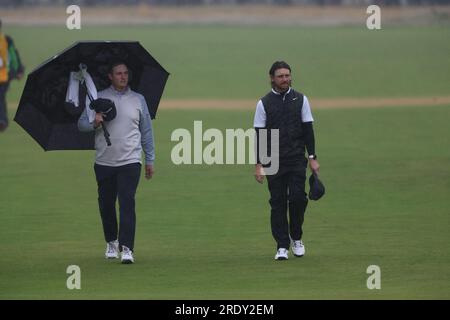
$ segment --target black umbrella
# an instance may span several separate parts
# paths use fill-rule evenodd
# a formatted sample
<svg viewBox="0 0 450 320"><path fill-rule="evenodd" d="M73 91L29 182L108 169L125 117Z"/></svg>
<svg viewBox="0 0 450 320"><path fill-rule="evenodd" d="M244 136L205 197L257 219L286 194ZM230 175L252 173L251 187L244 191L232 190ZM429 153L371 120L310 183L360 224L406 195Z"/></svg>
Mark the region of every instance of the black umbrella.
<svg viewBox="0 0 450 320"><path fill-rule="evenodd" d="M98 91L103 90L111 84L108 78L108 68L111 62L120 60L127 64L130 72L130 84L131 89L143 95L148 106L150 115L154 119L169 73L136 41L85 41L76 43L39 66L28 75L27 79L14 120L26 130L45 150L82 150L94 148L94 133L82 133L77 129L78 114L71 114L64 105L71 71L78 71L81 62L86 65Z"/></svg>

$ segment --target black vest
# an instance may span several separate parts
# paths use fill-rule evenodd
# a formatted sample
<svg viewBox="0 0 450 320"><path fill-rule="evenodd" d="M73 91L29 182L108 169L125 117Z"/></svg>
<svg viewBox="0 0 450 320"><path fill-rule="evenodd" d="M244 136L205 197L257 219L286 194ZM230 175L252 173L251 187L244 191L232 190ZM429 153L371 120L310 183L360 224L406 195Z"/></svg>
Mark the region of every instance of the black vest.
<svg viewBox="0 0 450 320"><path fill-rule="evenodd" d="M266 113L266 129L279 129L279 155L280 165L293 165L304 162L305 156L305 144L302 133L302 117L303 95L291 88L290 93L278 95L271 91L261 99ZM268 142L268 149L270 155L270 139L269 137Z"/></svg>

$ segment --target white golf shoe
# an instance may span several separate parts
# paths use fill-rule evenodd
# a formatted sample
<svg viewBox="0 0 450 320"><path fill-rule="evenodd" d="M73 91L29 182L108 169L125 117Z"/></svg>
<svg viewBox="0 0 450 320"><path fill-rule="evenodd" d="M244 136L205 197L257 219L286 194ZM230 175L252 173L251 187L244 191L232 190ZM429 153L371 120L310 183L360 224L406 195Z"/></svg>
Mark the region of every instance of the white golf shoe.
<svg viewBox="0 0 450 320"><path fill-rule="evenodd" d="M302 240L295 240L297 241L293 241L292 246L291 246L294 256L298 257L302 257L305 253L305 248L303 243Z"/></svg>
<svg viewBox="0 0 450 320"><path fill-rule="evenodd" d="M287 260L288 258L288 250L284 248L279 248L276 253L275 258L275 260Z"/></svg>
<svg viewBox="0 0 450 320"><path fill-rule="evenodd" d="M105 253L105 257L108 259L114 259L119 257L119 242L116 240L115 240L107 243L106 251Z"/></svg>
<svg viewBox="0 0 450 320"><path fill-rule="evenodd" d="M122 246L121 259L122 264L130 264L134 263L134 259L132 250L131 250L127 247L126 246Z"/></svg>

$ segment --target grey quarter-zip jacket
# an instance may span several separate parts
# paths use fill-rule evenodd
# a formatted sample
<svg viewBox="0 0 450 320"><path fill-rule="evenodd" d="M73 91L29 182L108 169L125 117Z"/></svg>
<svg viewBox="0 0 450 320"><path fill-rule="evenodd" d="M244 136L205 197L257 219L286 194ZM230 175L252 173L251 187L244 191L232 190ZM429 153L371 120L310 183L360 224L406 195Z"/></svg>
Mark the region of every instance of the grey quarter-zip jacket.
<svg viewBox="0 0 450 320"><path fill-rule="evenodd" d="M102 127L94 128L94 123L89 121L87 110L88 106L85 108L78 121L78 127L80 131L86 132L95 130L95 142L96 156L95 163L100 165L116 167L132 163L142 163L142 150L145 155L145 164L152 165L155 159L155 153L152 122L144 97L128 88L122 92L117 91L112 86L98 93L98 98L103 98L112 100L116 106L117 114L113 120L105 122L107 129L110 134L111 146L107 146Z"/></svg>

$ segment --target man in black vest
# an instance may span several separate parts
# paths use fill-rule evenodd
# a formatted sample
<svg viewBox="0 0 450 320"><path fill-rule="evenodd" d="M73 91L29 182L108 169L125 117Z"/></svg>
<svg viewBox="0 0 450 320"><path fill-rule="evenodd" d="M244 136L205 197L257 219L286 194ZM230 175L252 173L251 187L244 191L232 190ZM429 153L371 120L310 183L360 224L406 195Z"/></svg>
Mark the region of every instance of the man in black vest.
<svg viewBox="0 0 450 320"><path fill-rule="evenodd" d="M319 165L315 151L315 144L313 128L313 120L309 103L307 97L291 88L291 68L285 61L277 61L272 66L269 72L272 88L270 92L258 101L254 121L254 126L256 130L256 142L259 147L260 129L267 129L268 133L274 129L278 129L279 139L279 170L273 174L267 174L268 185L270 193L271 217L272 234L277 244L276 260L288 260L288 249L291 247L294 255L301 258L305 253L305 248L302 240L304 215L308 200L305 191L306 169L308 162L313 172L319 172ZM265 173L264 168L270 165L261 163L258 149L255 177L259 183L263 183ZM270 143L267 144L268 155L270 155L271 149ZM305 156L305 148L308 153L308 161ZM289 223L287 216L289 210Z"/></svg>

